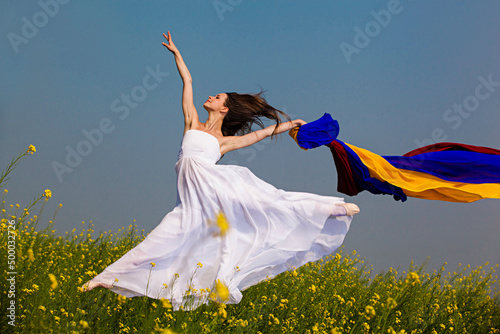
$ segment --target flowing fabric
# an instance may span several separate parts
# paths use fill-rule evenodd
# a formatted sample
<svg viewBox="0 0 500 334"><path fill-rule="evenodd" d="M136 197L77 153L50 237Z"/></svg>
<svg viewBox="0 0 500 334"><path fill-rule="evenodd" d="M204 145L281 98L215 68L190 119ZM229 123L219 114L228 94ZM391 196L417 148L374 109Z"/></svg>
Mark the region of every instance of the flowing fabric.
<svg viewBox="0 0 500 334"><path fill-rule="evenodd" d="M213 136L200 130L188 130L184 136L175 169L177 173L177 205L142 242L90 281L113 285L111 290L126 297L141 296L169 299L177 310L182 305L190 309L208 301L207 289L213 290L214 284L219 279L229 290L228 303L238 303L242 297L241 291L267 278L330 254L341 245L349 228L352 217L331 215L339 208L335 203L344 203L342 198L298 192L288 192L278 189L258 178L245 167L230 165L216 165L221 156L218 140ZM215 225L210 223L222 211L231 227L224 233Z"/></svg>
<svg viewBox="0 0 500 334"><path fill-rule="evenodd" d="M319 119L291 130L290 134L301 148L307 149L326 144L331 150L338 173L338 191L353 196L364 190L377 194L390 194L397 200L406 201L408 196L426 199L456 202L471 202L487 198L500 198L500 150L484 147L455 143L439 143L423 147L409 152L402 156L381 156L362 148L335 139L339 132L338 123L332 119L328 113ZM321 131L317 131L318 128L323 129L332 129L327 136ZM306 142L302 143L302 138L307 138ZM333 137L328 144L324 142Z"/></svg>

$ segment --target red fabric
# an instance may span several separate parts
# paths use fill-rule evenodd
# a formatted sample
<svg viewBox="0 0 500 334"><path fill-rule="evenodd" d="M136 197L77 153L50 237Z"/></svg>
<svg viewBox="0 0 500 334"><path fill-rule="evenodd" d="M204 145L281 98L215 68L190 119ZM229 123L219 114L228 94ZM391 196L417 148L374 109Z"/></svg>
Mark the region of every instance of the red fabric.
<svg viewBox="0 0 500 334"><path fill-rule="evenodd" d="M356 184L352 170L350 166L347 153L342 145L338 142L334 140L328 145L332 153L338 176L338 183L337 190L342 193L352 196L356 195L360 192L364 190Z"/></svg>
<svg viewBox="0 0 500 334"><path fill-rule="evenodd" d="M404 156L409 157L424 153L453 150L458 151L469 151L488 154L500 155L500 150L491 148L471 145L456 143L446 142L438 143L422 147L411 151L403 155Z"/></svg>

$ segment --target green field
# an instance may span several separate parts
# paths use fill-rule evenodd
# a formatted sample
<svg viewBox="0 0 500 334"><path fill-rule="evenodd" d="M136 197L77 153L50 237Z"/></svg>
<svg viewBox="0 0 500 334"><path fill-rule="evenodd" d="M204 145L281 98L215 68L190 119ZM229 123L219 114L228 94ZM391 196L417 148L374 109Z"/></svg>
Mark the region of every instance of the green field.
<svg viewBox="0 0 500 334"><path fill-rule="evenodd" d="M500 287L494 267L484 266L473 268L462 266L451 272L443 267L438 271L426 272L424 265L416 266L411 262L405 272L392 269L376 276L360 256L354 253L344 254L342 250L323 259L265 281L244 291L242 302L233 306L212 300L193 311L173 311L168 301L142 297L124 298L110 291L98 288L86 293L81 292L81 285L93 277L136 245L146 236L135 226L97 234L90 223L83 223L82 229L61 236L52 228L56 213L51 220L41 218L44 205L51 195L49 190L25 206L7 204L8 192L5 188L6 177L29 151L13 160L0 177L2 199L0 252L2 256L1 269L6 278L12 277L7 272L15 271L14 280L0 280L2 315L0 322L1 332L39 333L294 333L500 333ZM14 267L8 268L9 248L15 262ZM14 299L15 310L7 310ZM9 313L15 315L15 321L8 317Z"/></svg>

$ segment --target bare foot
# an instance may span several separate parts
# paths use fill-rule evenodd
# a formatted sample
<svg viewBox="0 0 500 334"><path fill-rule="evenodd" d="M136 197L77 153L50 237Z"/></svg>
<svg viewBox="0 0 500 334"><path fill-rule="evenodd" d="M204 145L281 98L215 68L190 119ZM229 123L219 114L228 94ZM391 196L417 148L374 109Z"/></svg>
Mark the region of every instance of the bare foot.
<svg viewBox="0 0 500 334"><path fill-rule="evenodd" d="M346 210L347 211L346 215L351 216L352 216L360 212L360 211L359 207L355 204L351 203L338 203L335 205L339 206L343 206Z"/></svg>
<svg viewBox="0 0 500 334"><path fill-rule="evenodd" d="M97 287L101 287L109 289L113 287L112 286L99 282L86 282L82 287L82 289L84 292L89 291Z"/></svg>

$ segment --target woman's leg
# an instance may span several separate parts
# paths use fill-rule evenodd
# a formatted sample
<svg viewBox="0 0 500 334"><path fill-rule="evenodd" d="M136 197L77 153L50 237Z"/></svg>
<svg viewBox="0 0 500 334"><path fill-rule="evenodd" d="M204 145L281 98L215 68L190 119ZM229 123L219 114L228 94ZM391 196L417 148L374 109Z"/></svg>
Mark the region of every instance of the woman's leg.
<svg viewBox="0 0 500 334"><path fill-rule="evenodd" d="M112 287L112 286L99 282L86 282L82 287L82 289L84 292L89 291L97 287L101 287L106 288L108 289Z"/></svg>

